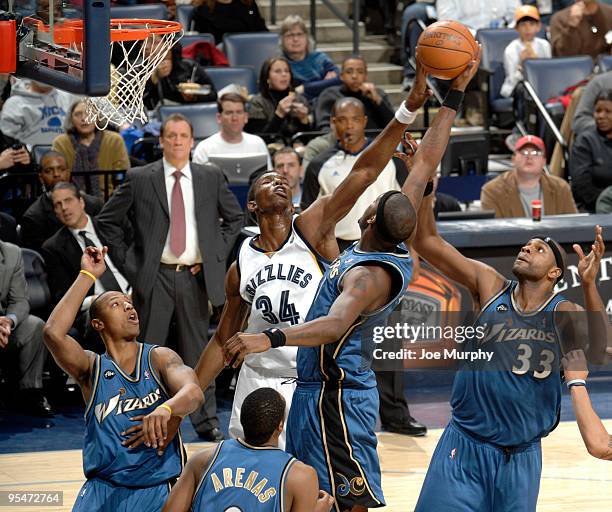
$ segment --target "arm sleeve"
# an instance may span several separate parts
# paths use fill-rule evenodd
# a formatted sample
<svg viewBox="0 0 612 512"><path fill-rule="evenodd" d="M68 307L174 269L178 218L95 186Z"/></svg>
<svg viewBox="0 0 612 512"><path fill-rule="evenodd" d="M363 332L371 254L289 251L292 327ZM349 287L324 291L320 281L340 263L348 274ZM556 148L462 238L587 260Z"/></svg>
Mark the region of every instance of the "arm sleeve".
<svg viewBox="0 0 612 512"><path fill-rule="evenodd" d="M18 102L9 100L12 98L9 98L0 112L0 130L3 134L16 139L19 140L24 128L23 120L19 115L19 110L20 110Z"/></svg>
<svg viewBox="0 0 612 512"><path fill-rule="evenodd" d="M567 56L576 54L575 48L577 43L575 34L572 34L572 30L566 23L564 17L566 13L559 12L552 17L550 26L551 42L552 49L554 56Z"/></svg>
<svg viewBox="0 0 612 512"><path fill-rule="evenodd" d="M591 168L593 160L592 148L587 138L583 136L579 136L574 143L571 154L570 163L570 173L572 177L572 191L578 203L582 203L588 211L594 211L597 198L603 189L595 186L592 179Z"/></svg>
<svg viewBox="0 0 612 512"><path fill-rule="evenodd" d="M341 84L341 80L338 77L330 79L324 80L320 80L304 83L304 95L308 98L314 98L318 96L321 92L329 87Z"/></svg>
<svg viewBox="0 0 612 512"><path fill-rule="evenodd" d="M597 96L599 95L602 89L599 81L596 77L584 88L574 115L574 118L572 122L572 129L577 135L595 126L595 122L593 116L593 110Z"/></svg>
<svg viewBox="0 0 612 512"><path fill-rule="evenodd" d="M17 327L27 316L29 312L29 305L26 292L26 283L22 256L20 250L18 250L17 261L14 271L10 277L9 286L9 291L7 297L6 315L13 315L14 327Z"/></svg>
<svg viewBox="0 0 612 512"><path fill-rule="evenodd" d="M315 114L315 123L318 130L324 129L330 126L331 111L335 101L339 97L332 93L332 90L324 90L316 102L314 114Z"/></svg>
<svg viewBox="0 0 612 512"><path fill-rule="evenodd" d="M381 96L382 100L379 106L373 103L375 115L375 119L377 124L380 128L384 128L394 117L395 113L388 96L381 88L377 88L377 93Z"/></svg>
<svg viewBox="0 0 612 512"><path fill-rule="evenodd" d="M207 162L208 160L208 156L205 148L203 144L202 145L202 140L196 147L194 151L192 161L197 164L202 164Z"/></svg>
<svg viewBox="0 0 612 512"><path fill-rule="evenodd" d="M232 248L240 232L243 223L244 215L239 203L234 194L229 188L227 180L219 168L218 172L217 204L219 215L221 219L221 232L226 245L226 258Z"/></svg>
<svg viewBox="0 0 612 512"><path fill-rule="evenodd" d="M560 210L559 214L574 214L578 212L569 184L565 182L561 184L560 198L562 205L561 212Z"/></svg>
<svg viewBox="0 0 612 512"><path fill-rule="evenodd" d="M497 200L489 187L484 186L481 190L481 195L480 199L481 203L481 208L484 210L495 210L495 217L501 217L501 213L498 208L498 200Z"/></svg>
<svg viewBox="0 0 612 512"><path fill-rule="evenodd" d="M511 42L506 48L504 52L504 59L505 80L502 86L500 94L505 97L510 97L517 84L522 78L522 74L519 68L520 63L519 48L520 48L515 42Z"/></svg>

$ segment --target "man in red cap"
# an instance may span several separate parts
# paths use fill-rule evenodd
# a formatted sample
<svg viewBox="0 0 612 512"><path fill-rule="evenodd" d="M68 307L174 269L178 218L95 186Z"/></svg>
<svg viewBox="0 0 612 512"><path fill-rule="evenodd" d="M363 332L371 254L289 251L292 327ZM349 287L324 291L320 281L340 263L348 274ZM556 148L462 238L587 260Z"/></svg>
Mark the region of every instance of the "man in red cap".
<svg viewBox="0 0 612 512"><path fill-rule="evenodd" d="M513 169L502 174L484 185L481 191L481 208L495 210L495 216L499 218L520 217L532 217L532 201L540 201L542 206L542 215L553 215L577 213L577 209L574 202L569 184L565 180L549 174L545 171L546 157L544 142L538 136L528 135L520 138L516 142L512 159L514 165Z"/></svg>

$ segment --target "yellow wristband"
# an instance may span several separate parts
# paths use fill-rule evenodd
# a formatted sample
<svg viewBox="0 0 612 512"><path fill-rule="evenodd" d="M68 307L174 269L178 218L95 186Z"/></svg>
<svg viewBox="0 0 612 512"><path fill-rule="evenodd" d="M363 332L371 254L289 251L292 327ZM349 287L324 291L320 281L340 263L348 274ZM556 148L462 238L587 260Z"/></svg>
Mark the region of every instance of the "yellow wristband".
<svg viewBox="0 0 612 512"><path fill-rule="evenodd" d="M168 410L169 411L171 416L173 415L171 407L164 403L159 406L160 408L164 408Z"/></svg>
<svg viewBox="0 0 612 512"><path fill-rule="evenodd" d="M81 268L80 273L86 275L91 278L94 282L94 284L97 280L97 279L93 274L86 270L82 269Z"/></svg>

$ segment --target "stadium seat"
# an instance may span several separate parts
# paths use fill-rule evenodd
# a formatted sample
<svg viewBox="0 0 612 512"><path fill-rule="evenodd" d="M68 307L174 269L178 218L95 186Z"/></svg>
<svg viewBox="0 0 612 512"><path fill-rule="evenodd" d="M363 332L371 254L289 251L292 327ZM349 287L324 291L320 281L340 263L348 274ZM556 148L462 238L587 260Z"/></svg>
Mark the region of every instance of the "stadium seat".
<svg viewBox="0 0 612 512"><path fill-rule="evenodd" d="M161 4L145 4L129 6L117 6L111 7L110 11L111 19L149 19L168 20L168 12L166 6L160 3Z"/></svg>
<svg viewBox="0 0 612 512"><path fill-rule="evenodd" d="M182 24L184 31L193 31L192 27L194 7L188 4L182 4L176 6L176 20Z"/></svg>
<svg viewBox="0 0 612 512"><path fill-rule="evenodd" d="M185 35L181 38L180 43L183 49L189 46L194 43L199 42L206 42L215 45L215 40L213 34L204 33L199 34L193 34Z"/></svg>
<svg viewBox="0 0 612 512"><path fill-rule="evenodd" d="M52 145L36 145L32 147L32 156L37 164L40 164L41 159L44 154L52 149Z"/></svg>
<svg viewBox="0 0 612 512"><path fill-rule="evenodd" d="M33 250L22 248L21 250L23 259L25 276L27 284L27 290L28 300L31 311L35 314L48 308L51 297L44 265L44 261L41 255L37 252Z"/></svg>
<svg viewBox="0 0 612 512"><path fill-rule="evenodd" d="M257 90L256 84L257 82L254 70L249 67L207 67L205 70L211 79L217 91L218 91L230 84L237 84L246 87L250 95L251 94L255 94Z"/></svg>
<svg viewBox="0 0 612 512"><path fill-rule="evenodd" d="M162 123L171 114L180 113L187 117L192 123L194 132L193 137L198 140L204 139L217 132L219 129L216 119L217 109L217 103L206 103L204 104L193 104L166 106L160 107L159 111Z"/></svg>
<svg viewBox="0 0 612 512"><path fill-rule="evenodd" d="M598 59L599 69L601 73L612 71L612 55L607 54L603 54L598 57Z"/></svg>
<svg viewBox="0 0 612 512"><path fill-rule="evenodd" d="M248 66L252 68L257 76L264 61L273 56L280 54L279 41L279 37L277 33L263 32L255 32L253 33L229 34L224 35L223 41L225 54L229 60L230 66Z"/></svg>
<svg viewBox="0 0 612 512"><path fill-rule="evenodd" d="M505 72L503 63L504 51L508 44L517 37L517 32L512 29L482 29L477 32L476 38L482 44L482 51L480 67L487 75L488 93L488 115L486 116L488 123L497 126L505 126L513 123L513 99L500 96L500 91L505 79Z"/></svg>

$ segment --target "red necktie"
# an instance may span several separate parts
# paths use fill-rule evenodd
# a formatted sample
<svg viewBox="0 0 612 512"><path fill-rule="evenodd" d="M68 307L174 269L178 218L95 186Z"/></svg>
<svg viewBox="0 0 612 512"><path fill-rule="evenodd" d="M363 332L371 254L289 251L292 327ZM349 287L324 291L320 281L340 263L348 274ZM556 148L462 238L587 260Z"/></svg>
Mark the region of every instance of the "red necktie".
<svg viewBox="0 0 612 512"><path fill-rule="evenodd" d="M178 170L172 173L175 179L175 183L172 191L171 208L170 231L170 247L175 256L179 257L185 250L186 246L186 231L185 210L182 190L180 184L180 178L184 175Z"/></svg>

